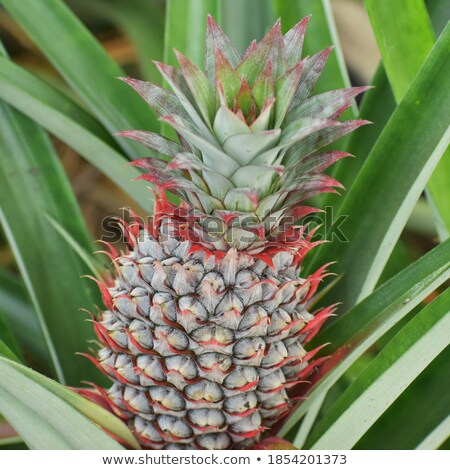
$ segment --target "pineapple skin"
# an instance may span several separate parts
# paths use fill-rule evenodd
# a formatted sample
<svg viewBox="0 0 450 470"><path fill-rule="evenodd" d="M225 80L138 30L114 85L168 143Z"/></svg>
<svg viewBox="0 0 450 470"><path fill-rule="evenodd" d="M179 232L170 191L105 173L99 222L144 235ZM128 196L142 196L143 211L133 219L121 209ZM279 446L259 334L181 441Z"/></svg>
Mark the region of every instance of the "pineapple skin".
<svg viewBox="0 0 450 470"><path fill-rule="evenodd" d="M261 434L290 411L296 400L289 396L289 390L309 376L315 364L311 359L317 350L307 353L303 346L313 337L327 317L333 313L333 306L315 315L309 313L306 307L324 274L323 269L306 279L299 278L299 256L291 251L280 251L271 256L272 266L256 257L231 248L226 252L212 253L207 250L196 250L193 242L172 235L173 219L162 217L151 229L143 227L136 222L125 228L131 251L122 255L112 254L117 272L114 286L101 288L106 309L94 324L98 338L104 345L94 362L115 384L103 395L115 413L126 421L143 447L154 449L222 449L251 447L259 441ZM303 239L303 256L310 245Z"/></svg>
<svg viewBox="0 0 450 470"><path fill-rule="evenodd" d="M147 131L129 130L118 134L142 143L167 160L155 158L136 160L133 164L147 171L140 178L154 184L155 210L149 225L139 221L121 222L129 250L120 254L110 245L110 256L116 271L111 280L98 281L106 309L92 323L102 347L92 360L115 384L107 391L95 386L96 392L130 428L145 449L209 449L250 448L260 441L262 435L292 411L299 398L295 386L307 379L324 358L312 359L320 348L307 352L305 346L334 311L334 306L310 312L311 301L326 271L326 265L307 278L300 277L303 258L317 243L304 227L294 226L294 222L317 210L302 204L308 197L325 192L334 192L339 183L322 172L348 153L318 150L368 122L338 120L355 96L368 88L362 87L338 90L315 96L310 96L331 49L302 60L301 51L308 18L303 19L283 37L279 21L259 43L252 43L242 57L212 18L208 17L205 73L177 52L180 68L156 64L173 91L168 91L153 84L129 78L124 79L177 134L178 142ZM182 203L177 206L166 199L166 190L180 197Z"/></svg>

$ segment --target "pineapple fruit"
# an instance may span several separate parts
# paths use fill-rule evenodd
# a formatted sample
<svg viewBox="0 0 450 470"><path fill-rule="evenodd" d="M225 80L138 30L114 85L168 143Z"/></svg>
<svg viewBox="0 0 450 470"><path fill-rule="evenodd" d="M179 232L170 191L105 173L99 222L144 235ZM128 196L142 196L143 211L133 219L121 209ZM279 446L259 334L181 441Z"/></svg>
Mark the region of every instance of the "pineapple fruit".
<svg viewBox="0 0 450 470"><path fill-rule="evenodd" d="M296 221L317 209L302 205L310 196L339 189L339 183L322 171L348 153L320 149L362 125L364 121L338 121L339 116L366 87L337 90L310 97L331 49L302 60L301 53L308 18L303 19L283 37L279 21L259 43L252 42L242 57L211 16L207 23L205 73L176 51L180 68L156 64L173 91L168 91L153 84L129 78L124 79L177 134L177 142L148 131L126 131L119 134L142 143L162 157L137 160L132 163L146 171L141 178L153 184L155 195L154 215L148 224L137 221L122 224L129 250L119 255L112 246L110 255L116 270L112 282L99 282L106 308L93 323L102 347L92 360L115 384L107 391L96 388L119 418L124 419L145 449L214 449L247 448L257 444L262 434L289 413L296 402L294 386L308 378L315 366L314 351L307 352L304 347L335 308L331 306L312 313L307 308L327 267L305 278L300 277L302 261L309 250L317 244ZM182 200L178 205L167 198L167 190Z"/></svg>

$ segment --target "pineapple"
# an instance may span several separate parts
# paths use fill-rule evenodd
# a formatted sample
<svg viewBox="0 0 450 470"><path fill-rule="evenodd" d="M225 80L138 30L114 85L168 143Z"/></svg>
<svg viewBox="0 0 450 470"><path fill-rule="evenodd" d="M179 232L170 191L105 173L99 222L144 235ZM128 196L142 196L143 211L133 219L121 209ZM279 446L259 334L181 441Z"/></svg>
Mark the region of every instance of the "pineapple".
<svg viewBox="0 0 450 470"><path fill-rule="evenodd" d="M320 193L336 191L340 184L322 171L348 154L337 151L317 151L366 122L337 120L364 87L337 90L310 97L331 49L302 60L301 53L308 17L282 36L279 20L259 43L252 42L242 57L211 16L207 23L205 73L176 50L180 68L155 63L173 91L168 91L153 84L129 78L124 79L177 134L177 142L148 131L135 130L118 133L141 143L164 158L139 159L132 164L147 171L139 177L153 184L155 195L154 215L148 224L137 221L122 225L130 250L119 254L111 247L111 256L116 271L113 282L100 284L105 308L93 325L103 347L92 360L115 384L107 391L97 388L118 416L125 420L145 449L222 449L251 447L259 441L262 434L291 411L296 401L292 388L309 377L316 363L312 358L317 351L306 352L305 346L335 308L331 306L312 313L307 307L326 271L326 266L307 278L300 277L302 260L315 244L302 226L293 223L317 209L302 205L307 198ZM182 199L178 205L167 198L166 190Z"/></svg>

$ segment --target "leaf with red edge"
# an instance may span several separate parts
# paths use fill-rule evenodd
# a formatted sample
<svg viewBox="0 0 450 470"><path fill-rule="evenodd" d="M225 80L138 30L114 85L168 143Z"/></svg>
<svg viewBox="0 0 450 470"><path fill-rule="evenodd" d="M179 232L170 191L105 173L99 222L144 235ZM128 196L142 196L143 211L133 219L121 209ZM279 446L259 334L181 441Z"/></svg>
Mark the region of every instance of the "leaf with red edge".
<svg viewBox="0 0 450 470"><path fill-rule="evenodd" d="M303 68L303 63L299 62L278 79L275 84L276 95L277 97L275 104L275 128L278 128L282 124L287 113L300 81Z"/></svg>
<svg viewBox="0 0 450 470"><path fill-rule="evenodd" d="M187 117L187 114L174 94L166 89L149 82L127 77L120 77L118 78L133 88L146 102L158 116L162 116L170 114L177 114L183 117Z"/></svg>
<svg viewBox="0 0 450 470"><path fill-rule="evenodd" d="M344 122L334 121L334 125L317 130L317 132L312 133L293 145L286 153L283 163L286 164L310 154L310 153L330 144L344 136L352 132L360 127L371 123L370 121L362 120L350 120Z"/></svg>
<svg viewBox="0 0 450 470"><path fill-rule="evenodd" d="M258 77L253 85L252 90L252 94L254 99L260 110L262 110L266 103L275 97L275 81L273 71L272 61L270 59Z"/></svg>
<svg viewBox="0 0 450 470"><path fill-rule="evenodd" d="M292 67L301 60L302 52L306 29L310 19L310 15L304 18L288 31L284 36L284 43L286 48L287 62L288 67Z"/></svg>
<svg viewBox="0 0 450 470"><path fill-rule="evenodd" d="M208 15L207 21L206 38L206 48L205 67L207 76L211 83L214 83L216 72L216 52L219 50L231 65L232 67L236 67L240 60L239 54L235 47L227 36L215 21L211 15Z"/></svg>
<svg viewBox="0 0 450 470"><path fill-rule="evenodd" d="M306 100L310 95L320 77L326 62L333 48L332 46L331 46L319 52L311 57L304 60L303 72L298 89L292 101L291 108L294 108Z"/></svg>
<svg viewBox="0 0 450 470"><path fill-rule="evenodd" d="M281 32L280 21L278 20L269 32L243 60L237 68L238 73L244 75L251 87L269 60L272 61L274 73L275 77L282 75L286 69L286 59L282 33Z"/></svg>
<svg viewBox="0 0 450 470"><path fill-rule="evenodd" d="M223 96L228 107L228 108L233 109L234 100L241 86L241 79L226 57L221 50L217 49L215 56L215 78L219 91Z"/></svg>
<svg viewBox="0 0 450 470"><path fill-rule="evenodd" d="M298 119L308 117L322 118L326 119L341 111L343 107L350 105L353 99L360 94L374 87L369 86L363 86L359 87L356 87L334 90L311 97L290 110L287 122L294 122Z"/></svg>
<svg viewBox="0 0 450 470"><path fill-rule="evenodd" d="M132 139L140 143L161 155L169 157L175 157L179 153L183 152L183 148L177 143L158 134L148 131L130 130L116 133L116 135L123 137Z"/></svg>
<svg viewBox="0 0 450 470"><path fill-rule="evenodd" d="M179 62L183 76L202 115L206 122L211 124L215 110L215 100L213 88L203 72L180 52L175 50L175 53Z"/></svg>

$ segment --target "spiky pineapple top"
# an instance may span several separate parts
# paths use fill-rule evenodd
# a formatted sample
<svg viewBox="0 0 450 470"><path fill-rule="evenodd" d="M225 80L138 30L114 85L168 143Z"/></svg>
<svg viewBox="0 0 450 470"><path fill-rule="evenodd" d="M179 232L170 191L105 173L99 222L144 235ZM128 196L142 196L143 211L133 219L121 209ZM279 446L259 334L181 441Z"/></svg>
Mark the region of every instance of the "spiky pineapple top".
<svg viewBox="0 0 450 470"><path fill-rule="evenodd" d="M322 171L347 153L317 150L365 123L336 120L363 87L335 91L310 97L331 48L301 61L301 48L308 18L301 21L283 37L278 21L260 43L252 43L242 58L211 16L207 20L206 75L178 52L179 68L156 64L174 92L143 81L125 79L178 134L179 143L147 131L127 131L120 134L143 143L160 155L171 160L152 158L133 162L148 171L140 177L156 185L155 211L149 225L136 221L123 226L130 249L120 254L110 247L116 273L113 283L100 285L106 310L94 322L96 333L103 347L92 361L116 383L109 391L96 389L111 409L126 421L144 447L217 449L249 447L259 440L262 433L288 413L296 402L292 391L299 382L306 379L317 362L311 360L317 350L308 352L303 348L333 311L333 306L309 313L310 302L327 267L302 280L299 274L305 254L315 245L301 228L291 224L314 209L301 205L308 197L340 186ZM165 189L181 197L180 207L167 200Z"/></svg>
<svg viewBox="0 0 450 470"><path fill-rule="evenodd" d="M170 163L156 158L138 160L133 163L149 171L142 178L153 183L161 190L169 190L181 196L185 204L178 211L188 222L182 235L198 241L207 248L224 251L232 247L254 253L270 244L275 247L298 238L289 229L291 223L315 209L302 206L304 200L318 193L332 191L341 184L322 172L330 165L348 154L336 151L316 152L321 148L362 125L365 121L337 121L339 116L366 87L337 90L310 97L332 47L309 58L300 60L305 29L309 18L302 20L283 37L279 20L260 43L253 42L242 57L212 18L208 17L206 47L205 74L180 53L175 51L181 68L155 63L174 93L150 83L128 78L123 80L137 90L164 122L170 125L179 136L179 144L154 133L142 131L126 131L118 134L139 141L159 154L172 158Z"/></svg>

